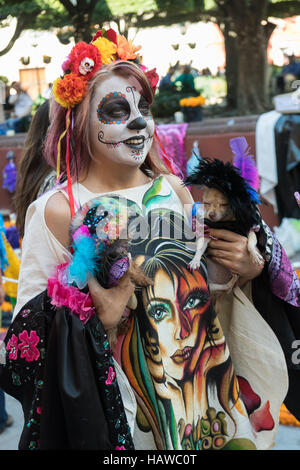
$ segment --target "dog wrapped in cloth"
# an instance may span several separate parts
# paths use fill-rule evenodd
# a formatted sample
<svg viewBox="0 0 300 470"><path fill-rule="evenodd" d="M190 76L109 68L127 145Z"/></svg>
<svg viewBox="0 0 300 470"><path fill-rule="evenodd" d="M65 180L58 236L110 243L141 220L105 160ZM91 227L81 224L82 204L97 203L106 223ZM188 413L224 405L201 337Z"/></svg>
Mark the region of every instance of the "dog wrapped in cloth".
<svg viewBox="0 0 300 470"><path fill-rule="evenodd" d="M207 231L207 227L232 231L248 238L248 250L253 263L259 265L263 263L263 258L258 248L260 236L264 236L261 216L257 206L260 202L259 196L257 192L259 181L255 165L249 153L247 141L243 136L229 141L235 156L234 165L229 162L225 163L221 160L208 158L200 159L197 167L185 180L185 184L189 186L196 186L203 191L202 207L204 219L204 228L200 222L201 235L197 236L197 247L195 255L190 264L191 269L196 269L200 265L200 261L210 241ZM195 227L197 217L195 209L198 203L193 206L193 230L197 232Z"/></svg>

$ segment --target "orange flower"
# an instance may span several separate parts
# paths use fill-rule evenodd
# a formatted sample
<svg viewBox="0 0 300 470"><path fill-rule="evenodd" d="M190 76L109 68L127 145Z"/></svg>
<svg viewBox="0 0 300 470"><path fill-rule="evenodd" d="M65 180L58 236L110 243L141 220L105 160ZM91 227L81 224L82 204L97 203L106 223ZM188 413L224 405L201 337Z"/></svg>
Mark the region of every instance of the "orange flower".
<svg viewBox="0 0 300 470"><path fill-rule="evenodd" d="M53 83L53 94L56 101L62 106L67 108L69 107L73 107L81 102L86 93L87 89L87 83L85 79L78 75L74 73L70 73L61 78L56 79Z"/></svg>
<svg viewBox="0 0 300 470"><path fill-rule="evenodd" d="M179 101L180 106L183 107L193 107L202 106L204 105L206 101L204 97L200 95L201 96L194 97L184 98Z"/></svg>
<svg viewBox="0 0 300 470"><path fill-rule="evenodd" d="M127 41L127 39L122 35L118 34L117 37L117 53L121 60L132 60L138 57L138 52L141 48L141 46L134 46L134 45L131 40Z"/></svg>

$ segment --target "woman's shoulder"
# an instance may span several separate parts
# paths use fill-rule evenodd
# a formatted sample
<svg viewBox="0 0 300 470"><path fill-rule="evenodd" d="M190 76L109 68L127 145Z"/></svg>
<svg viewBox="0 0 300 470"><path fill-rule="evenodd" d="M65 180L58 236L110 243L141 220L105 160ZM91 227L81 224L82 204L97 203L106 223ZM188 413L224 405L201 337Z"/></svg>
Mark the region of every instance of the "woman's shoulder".
<svg viewBox="0 0 300 470"><path fill-rule="evenodd" d="M165 177L165 178L171 186L176 193L182 204L182 205L189 204L193 203L193 199L191 194L188 189L180 178L175 175L171 174L167 174L163 176Z"/></svg>
<svg viewBox="0 0 300 470"><path fill-rule="evenodd" d="M71 219L71 214L68 199L59 188L53 188L30 204L26 214L25 227L25 235L30 225L38 226L41 229L46 226L58 241L64 246L69 246L69 227Z"/></svg>
<svg viewBox="0 0 300 470"><path fill-rule="evenodd" d="M50 231L51 231L57 240L64 246L69 246L69 227L71 220L71 213L69 203L66 197L62 192L58 191L51 194L46 203L44 212L45 222Z"/></svg>

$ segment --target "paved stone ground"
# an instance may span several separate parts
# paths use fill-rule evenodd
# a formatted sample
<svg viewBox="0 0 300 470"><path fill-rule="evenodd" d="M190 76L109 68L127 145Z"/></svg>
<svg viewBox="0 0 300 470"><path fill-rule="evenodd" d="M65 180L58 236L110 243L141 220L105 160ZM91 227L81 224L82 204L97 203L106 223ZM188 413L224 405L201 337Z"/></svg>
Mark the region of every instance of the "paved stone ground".
<svg viewBox="0 0 300 470"><path fill-rule="evenodd" d="M23 425L23 416L22 409L19 403L11 397L6 395L6 404L7 412L14 417L14 423L11 427L6 429L0 436L0 450L17 450L20 435ZM300 427L284 426L280 425L275 444L274 450L300 450ZM0 462L1 460L1 454L0 456Z"/></svg>

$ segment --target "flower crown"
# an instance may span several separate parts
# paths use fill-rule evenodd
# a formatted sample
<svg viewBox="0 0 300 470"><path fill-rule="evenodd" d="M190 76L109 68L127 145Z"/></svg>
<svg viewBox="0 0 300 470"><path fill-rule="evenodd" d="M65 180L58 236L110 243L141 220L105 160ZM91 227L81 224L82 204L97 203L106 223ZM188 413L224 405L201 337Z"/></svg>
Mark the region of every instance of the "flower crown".
<svg viewBox="0 0 300 470"><path fill-rule="evenodd" d="M53 95L56 101L62 106L69 109L74 107L82 101L87 91L88 82L103 65L118 61L118 60L133 61L139 65L145 74L154 92L155 92L159 78L155 68L148 71L146 67L141 63L141 57L138 53L142 46L136 46L122 35L118 34L112 29L100 29L94 36L90 44L80 41L73 47L68 57L62 65L63 76L56 79L53 83Z"/></svg>

